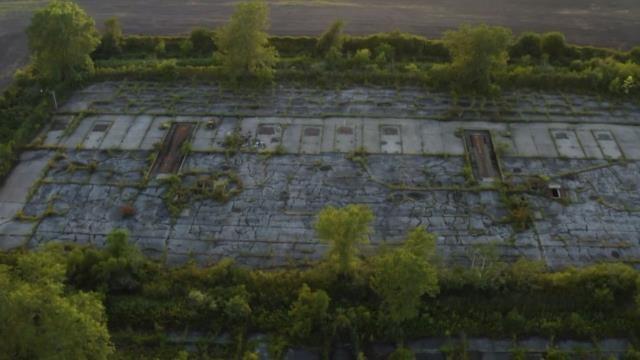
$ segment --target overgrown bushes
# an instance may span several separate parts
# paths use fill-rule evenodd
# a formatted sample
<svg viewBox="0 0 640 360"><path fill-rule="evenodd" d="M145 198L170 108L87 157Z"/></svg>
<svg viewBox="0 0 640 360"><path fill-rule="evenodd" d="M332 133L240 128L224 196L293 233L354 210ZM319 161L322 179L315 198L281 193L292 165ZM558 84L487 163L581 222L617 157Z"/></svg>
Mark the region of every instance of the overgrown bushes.
<svg viewBox="0 0 640 360"><path fill-rule="evenodd" d="M367 343L397 339L398 333L389 314L391 304L410 310L401 302L386 303L386 295L379 298L378 277L372 275L382 266L387 274L393 274L396 267L386 264L392 253L364 259L349 276L338 275L326 261L307 269L253 270L235 266L228 259L206 268L190 263L176 267L168 267L141 257L123 238L126 234L119 231L110 236L109 245L103 250L72 245L58 246L48 249L67 264L66 283L73 289L101 291L105 297L110 329L113 333L162 334L169 332L196 331L204 335L226 333L245 338L250 332L268 333L280 346L297 345L329 346L336 339L354 344L354 355L367 349ZM639 297L638 272L627 265L603 264L551 272L539 263L521 260L509 265L483 252L484 259L466 268L438 266L437 271L439 293L431 291L419 298L414 313L401 311L403 322L403 338L434 337L464 333L470 336L505 338L531 336L580 339L619 337L632 339L640 333L635 297ZM12 264L24 255L20 253L1 253L0 264ZM149 350L164 343L157 337L145 346ZM412 241L407 241L414 257L421 253L420 246L412 247ZM403 295L390 292L388 296L399 299Z"/></svg>

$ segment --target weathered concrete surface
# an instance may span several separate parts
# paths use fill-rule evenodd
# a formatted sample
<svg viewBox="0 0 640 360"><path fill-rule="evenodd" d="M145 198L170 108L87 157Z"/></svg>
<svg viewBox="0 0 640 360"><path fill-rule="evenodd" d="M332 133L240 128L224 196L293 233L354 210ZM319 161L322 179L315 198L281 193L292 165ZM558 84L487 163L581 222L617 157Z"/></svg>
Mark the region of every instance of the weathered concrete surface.
<svg viewBox="0 0 640 360"><path fill-rule="evenodd" d="M20 162L5 181L0 190L0 249L17 247L25 243L25 238L31 234L32 228L30 225L14 220L15 215L24 207L26 201L30 190L41 177L51 157L51 153L47 151L30 151L22 154L20 158Z"/></svg>
<svg viewBox="0 0 640 360"><path fill-rule="evenodd" d="M507 94L502 99L462 98L456 101L445 95L410 89L359 88L339 90L315 90L281 87L239 94L216 87L133 83L101 83L79 92L61 110L51 128L40 135L40 144L60 150L32 199L23 195L24 213L35 222L11 222L0 231L4 248L27 243L31 246L57 240L101 245L109 231L120 226L131 230L132 239L146 252L178 263L192 257L204 263L230 256L247 265L266 267L317 260L327 248L314 237L313 222L318 211L328 205L367 204L377 215L368 253L381 245L398 245L413 226L424 226L438 235L438 249L445 259L465 264L480 256L479 245L493 246L507 259L525 257L544 260L553 267L616 260L635 262L640 259L640 135L638 106L628 103L610 104L591 97L533 93ZM211 199L189 201L180 215L172 217L164 198L168 187L158 179L147 177L151 165L150 158L176 121L196 124L191 141L191 150L180 170L185 186L195 183L200 176L224 171L237 174L245 188L225 204ZM505 221L508 211L495 185L470 186L463 173L465 146L462 136L466 130L488 130L499 156L502 179L509 184L524 184L536 179L546 179L543 189L526 188L518 194L528 201L534 221L527 230L517 231ZM241 152L233 157L225 153L224 139L235 130L246 138ZM349 160L349 154L363 147L368 152L365 163ZM123 218L120 208L130 204L136 212L132 218ZM87 109L89 115L79 121L71 120ZM2 189L12 193L13 184Z"/></svg>
<svg viewBox="0 0 640 360"><path fill-rule="evenodd" d="M166 186L154 179L146 186L139 185L148 166L148 152L77 151L68 153L67 158L56 162L44 179L44 183L25 207L25 214L37 216L51 206L60 214L44 218L36 224L30 245L56 240L102 245L108 231L121 227L131 231L133 241L149 254L166 255L170 261L183 261L192 257L203 262L212 262L224 257L232 257L245 264L266 267L319 259L327 248L315 238L313 227L314 215L326 205L367 204L376 215L370 249L385 244L399 244L411 227L424 226L438 235L438 249L445 258L464 263L474 257L477 244L493 245L507 258L525 257L544 260L552 266L590 263L603 260L639 260L640 209L633 208L640 203L639 162L616 164L601 160L503 158L503 171L517 178L529 175L565 176L554 180L570 200L568 205L543 195L525 194L537 216L532 229L518 232L502 221L507 212L496 190L467 189L461 171L464 158L400 155L369 155L366 169L341 154L264 156L257 154L241 154L228 158L223 154L196 153L189 156L181 171L187 174L210 174L220 170L238 173L245 190L226 203L209 200L191 202L177 218L172 219L163 200ZM69 163L86 164L94 161L99 165L93 173L88 170L69 171ZM122 218L119 208L129 203L137 210L134 218ZM184 184L194 181L197 175L185 175Z"/></svg>

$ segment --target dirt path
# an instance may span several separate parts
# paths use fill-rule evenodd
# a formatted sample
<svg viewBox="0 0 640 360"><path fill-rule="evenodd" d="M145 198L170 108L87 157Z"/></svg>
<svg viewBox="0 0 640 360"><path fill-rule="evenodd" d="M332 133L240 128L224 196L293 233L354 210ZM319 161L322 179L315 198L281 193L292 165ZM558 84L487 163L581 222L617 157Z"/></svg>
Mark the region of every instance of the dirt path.
<svg viewBox="0 0 640 360"><path fill-rule="evenodd" d="M432 37L440 36L442 32L463 23L484 23L508 26L517 33L525 30L544 31L557 30L565 33L570 41L575 43L627 48L640 44L640 1L635 0L395 0L270 0L272 12L272 33L282 35L303 35L318 34L334 19L341 18L347 22L347 33L361 34L399 29ZM189 1L163 0L77 0L100 25L107 17L116 16L120 18L126 33L142 33L165 34L185 33L195 26L220 26L233 11L233 2L228 0L195 0ZM30 18L29 11L0 13L0 71L0 86L8 80L8 74L12 74L16 67L26 62L26 42L23 32Z"/></svg>

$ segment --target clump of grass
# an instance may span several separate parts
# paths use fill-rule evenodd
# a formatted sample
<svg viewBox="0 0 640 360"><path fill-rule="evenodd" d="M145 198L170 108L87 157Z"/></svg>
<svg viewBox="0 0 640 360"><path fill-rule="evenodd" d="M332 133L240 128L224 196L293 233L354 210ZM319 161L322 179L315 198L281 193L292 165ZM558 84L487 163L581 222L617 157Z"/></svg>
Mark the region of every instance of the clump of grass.
<svg viewBox="0 0 640 360"><path fill-rule="evenodd" d="M190 202L208 199L223 203L229 202L229 200L243 191L243 184L237 173L230 171L224 172L219 172L209 175L201 175L195 181L190 184L185 184L184 179L177 175L168 176L161 181L168 186L163 198L164 202L172 216L177 217Z"/></svg>
<svg viewBox="0 0 640 360"><path fill-rule="evenodd" d="M239 129L237 129L232 132L226 135L224 139L222 144L225 150L225 154L228 156L233 156L239 152L245 142L245 140L241 133Z"/></svg>
<svg viewBox="0 0 640 360"><path fill-rule="evenodd" d="M368 164L367 154L368 155L366 148L365 150L365 148L361 146L346 155L346 158L351 161L357 164L359 164L362 168L366 168Z"/></svg>

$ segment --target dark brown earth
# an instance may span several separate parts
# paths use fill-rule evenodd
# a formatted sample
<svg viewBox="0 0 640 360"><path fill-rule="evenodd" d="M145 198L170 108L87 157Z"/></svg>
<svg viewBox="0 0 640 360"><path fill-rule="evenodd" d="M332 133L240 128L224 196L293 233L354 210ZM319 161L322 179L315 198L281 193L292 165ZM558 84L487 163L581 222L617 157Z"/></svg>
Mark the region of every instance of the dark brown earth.
<svg viewBox="0 0 640 360"><path fill-rule="evenodd" d="M347 22L347 33L361 34L399 29L432 37L438 37L446 30L457 26L462 23L485 23L510 27L517 33L528 30L539 31L557 30L565 33L570 42L619 48L628 48L640 44L640 1L636 0L385 0L271 0L272 33L280 35L305 35L318 34L333 20L340 18ZM100 25L107 17L116 16L120 18L126 33L170 34L185 33L195 26L220 26L233 11L233 1L209 0L77 0ZM26 38L23 33L30 17L30 11L19 11L8 13L0 13L0 86L5 85L13 72L27 60Z"/></svg>

